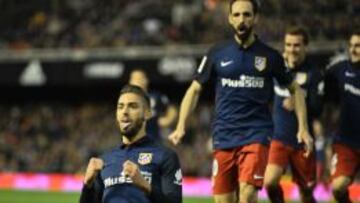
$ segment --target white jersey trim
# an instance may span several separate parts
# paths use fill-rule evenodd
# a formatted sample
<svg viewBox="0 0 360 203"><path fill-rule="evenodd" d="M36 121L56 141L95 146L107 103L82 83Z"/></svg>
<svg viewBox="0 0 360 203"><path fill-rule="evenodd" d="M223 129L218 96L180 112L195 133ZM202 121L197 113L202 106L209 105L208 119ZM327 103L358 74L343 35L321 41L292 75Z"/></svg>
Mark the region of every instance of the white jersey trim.
<svg viewBox="0 0 360 203"><path fill-rule="evenodd" d="M204 56L202 59L202 60L199 66L197 71L199 74L202 73L204 67L207 60L207 56Z"/></svg>

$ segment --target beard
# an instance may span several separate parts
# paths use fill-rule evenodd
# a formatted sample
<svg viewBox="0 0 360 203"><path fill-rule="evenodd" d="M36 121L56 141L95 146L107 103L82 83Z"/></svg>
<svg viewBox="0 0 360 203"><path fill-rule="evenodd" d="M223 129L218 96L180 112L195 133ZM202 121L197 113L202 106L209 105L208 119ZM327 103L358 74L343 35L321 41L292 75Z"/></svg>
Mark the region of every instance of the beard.
<svg viewBox="0 0 360 203"><path fill-rule="evenodd" d="M235 28L233 28L237 37L243 42L247 41L253 29L252 27L249 27L243 24L242 24L240 25L239 25Z"/></svg>
<svg viewBox="0 0 360 203"><path fill-rule="evenodd" d="M137 135L140 130L142 127L144 119L142 118L137 120L136 120L131 124L127 126L123 127L119 123L120 129L120 134L124 136L130 140Z"/></svg>

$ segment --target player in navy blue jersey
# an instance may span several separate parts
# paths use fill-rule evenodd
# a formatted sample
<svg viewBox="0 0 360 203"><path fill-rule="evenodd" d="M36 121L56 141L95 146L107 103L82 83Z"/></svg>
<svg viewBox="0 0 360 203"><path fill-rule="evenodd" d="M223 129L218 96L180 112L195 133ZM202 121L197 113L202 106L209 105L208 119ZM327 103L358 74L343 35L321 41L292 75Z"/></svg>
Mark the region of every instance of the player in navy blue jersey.
<svg viewBox="0 0 360 203"><path fill-rule="evenodd" d="M360 167L360 100L360 30L358 29L352 33L349 42L349 53L350 59L341 61L330 66L326 72L325 91L328 98L338 100L338 105L340 109L339 125L338 130L335 134L333 145L333 153L331 164L331 183L333 190L333 195L338 202L345 203L351 202L349 196L348 189Z"/></svg>
<svg viewBox="0 0 360 203"><path fill-rule="evenodd" d="M162 136L161 135L161 128L166 128L170 126L170 125L174 123L177 117L177 110L174 105L170 104L169 100L167 96L159 92L155 91L149 91L149 80L145 71L140 69L136 69L130 73L129 84L135 85L141 87L144 91L148 93L150 100L151 107L152 113L152 117L147 121L146 131L148 135L156 140L161 140Z"/></svg>
<svg viewBox="0 0 360 203"><path fill-rule="evenodd" d="M298 125L294 109L293 98L287 89L275 83L275 94L273 115L274 125L274 135L270 147L268 164L266 169L264 183L268 193L269 199L274 203L280 203L285 202L282 189L279 183L281 178L290 163L293 178L300 188L301 200L305 203L312 203L316 202L313 196L313 190L316 183L316 161L314 152L308 156L304 156L305 151L302 144L298 143L296 136L298 129ZM305 93L306 97L306 104L308 112L308 125L310 129L310 133L314 135L312 128L315 119L320 116L322 107L323 88L324 84L321 70L315 67L306 56L306 47L308 43L308 35L303 27L295 26L287 28L284 39L284 56L286 65L289 71L294 77Z"/></svg>
<svg viewBox="0 0 360 203"><path fill-rule="evenodd" d="M212 79L215 84L215 112L212 129L213 145L214 150L213 175L212 179L215 202L232 203L238 200L243 203L257 202L257 189L262 187L264 173L267 162L268 150L268 145L273 133L273 124L269 106L273 96L273 78L277 79L280 85L288 87L295 100L295 107L299 121L299 128L298 137L305 142L309 154L312 149L312 139L308 132L304 96L298 84L293 81L293 77L286 70L282 56L278 52L261 42L254 33L253 28L257 21L258 3L254 0L232 0L230 4L230 10L228 18L230 24L234 30L234 38L213 47L203 58L193 81L182 100L179 117L176 129L169 137L171 142L178 144L184 136L186 121L197 104L199 95L204 85Z"/></svg>
<svg viewBox="0 0 360 203"><path fill-rule="evenodd" d="M134 202L139 203L182 203L182 175L178 158L176 153L156 142L147 136L145 131L146 121L151 117L150 104L150 100L144 91L137 86L128 85L121 90L117 106L116 116L122 138L122 144L107 152L99 158L91 158L87 168L84 180L84 184L80 198L80 203L130 203Z"/></svg>

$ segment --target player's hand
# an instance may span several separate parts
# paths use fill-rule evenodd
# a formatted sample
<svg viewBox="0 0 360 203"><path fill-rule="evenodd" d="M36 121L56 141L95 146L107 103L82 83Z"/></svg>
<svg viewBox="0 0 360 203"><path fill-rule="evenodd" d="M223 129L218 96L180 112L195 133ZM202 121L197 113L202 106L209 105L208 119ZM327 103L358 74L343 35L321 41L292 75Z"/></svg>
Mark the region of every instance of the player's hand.
<svg viewBox="0 0 360 203"><path fill-rule="evenodd" d="M168 138L171 143L175 145L178 145L181 141L185 134L185 131L183 130L179 130L177 129L171 133Z"/></svg>
<svg viewBox="0 0 360 203"><path fill-rule="evenodd" d="M314 147L314 143L313 139L307 130L300 130L297 135L298 142L304 144L305 153L304 154L305 157L309 157L309 156L313 151Z"/></svg>
<svg viewBox="0 0 360 203"><path fill-rule="evenodd" d="M91 186L97 175L102 168L103 168L104 164L103 160L99 158L96 158L92 157L89 162L87 167L84 179L84 184L87 186Z"/></svg>
<svg viewBox="0 0 360 203"><path fill-rule="evenodd" d="M128 160L123 163L123 171L124 175L130 177L133 181L134 182L140 178L142 178L138 165L133 162L129 160Z"/></svg>
<svg viewBox="0 0 360 203"><path fill-rule="evenodd" d="M295 107L295 106L294 102L295 104L293 97L288 97L283 100L283 105L282 105L284 109L286 109L288 111L294 111Z"/></svg>
<svg viewBox="0 0 360 203"><path fill-rule="evenodd" d="M130 177L133 182L133 184L143 189L148 192L150 192L150 184L145 180L141 174L140 170L137 164L129 160L128 160L123 163L123 172L125 176Z"/></svg>

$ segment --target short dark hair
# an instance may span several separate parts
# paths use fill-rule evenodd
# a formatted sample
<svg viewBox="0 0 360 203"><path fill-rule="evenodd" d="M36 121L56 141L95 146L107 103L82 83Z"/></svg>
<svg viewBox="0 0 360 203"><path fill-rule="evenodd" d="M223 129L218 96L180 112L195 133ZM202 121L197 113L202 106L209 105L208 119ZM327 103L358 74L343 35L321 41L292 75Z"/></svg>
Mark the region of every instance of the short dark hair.
<svg viewBox="0 0 360 203"><path fill-rule="evenodd" d="M150 99L148 95L143 89L138 86L134 85L125 85L121 90L119 96L120 99L121 95L128 93L133 93L141 97L144 101L148 108L149 106L150 108Z"/></svg>
<svg viewBox="0 0 360 203"><path fill-rule="evenodd" d="M258 1L259 0L230 0L229 7L230 14L232 11L232 5L237 1L247 1L251 3L252 5L254 14L257 14L259 10L260 4Z"/></svg>
<svg viewBox="0 0 360 203"><path fill-rule="evenodd" d="M289 26L286 30L285 34L296 35L301 35L303 37L303 41L305 45L308 45L309 41L309 35L306 29L305 28L305 27L297 25L291 25L293 26Z"/></svg>

